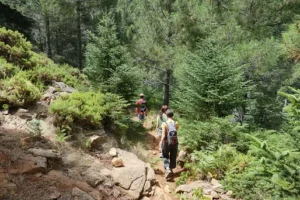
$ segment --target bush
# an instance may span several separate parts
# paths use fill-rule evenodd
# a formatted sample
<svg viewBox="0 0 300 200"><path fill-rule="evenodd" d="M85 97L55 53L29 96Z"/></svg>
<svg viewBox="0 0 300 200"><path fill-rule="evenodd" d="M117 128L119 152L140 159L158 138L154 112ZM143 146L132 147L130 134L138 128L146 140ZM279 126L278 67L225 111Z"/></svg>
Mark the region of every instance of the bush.
<svg viewBox="0 0 300 200"><path fill-rule="evenodd" d="M4 79L0 81L0 104L8 104L11 106L22 106L27 105L34 102L40 98L41 96L39 89L28 80L21 76L21 75L18 74L8 79Z"/></svg>
<svg viewBox="0 0 300 200"><path fill-rule="evenodd" d="M6 60L2 58L0 58L0 79L3 79L8 78L16 74L19 70L19 68L11 64L6 62Z"/></svg>
<svg viewBox="0 0 300 200"><path fill-rule="evenodd" d="M32 46L29 41L28 43L21 33L3 28L0 28L0 55L4 57L7 61L18 66L23 69L29 69L35 66L35 65L30 59L30 58L32 54L31 50Z"/></svg>
<svg viewBox="0 0 300 200"><path fill-rule="evenodd" d="M245 127L233 122L230 116L226 118L212 118L212 120L208 122L193 121L183 120L180 121L180 131L179 129L180 144L186 148L187 150L191 152L195 150L217 149L219 145L224 144L234 143L235 146L239 151L246 152L248 148L248 144L244 137Z"/></svg>
<svg viewBox="0 0 300 200"><path fill-rule="evenodd" d="M70 95L61 96L61 97L51 103L50 108L50 112L56 114L56 124L61 130L65 130L69 133L71 132L73 123L78 123L89 127L96 128L100 126L103 121L103 125L109 122L113 121L113 125L120 127L123 125L120 120L123 113L123 110L126 105L124 100L116 95L110 94L104 94L100 92L75 92Z"/></svg>
<svg viewBox="0 0 300 200"><path fill-rule="evenodd" d="M299 199L300 195L300 177L299 173L300 169L299 165L299 161L295 159L295 154L299 157L299 152L282 151L261 141L255 137L249 136L253 144L251 147L252 151L257 152L253 162L250 163L242 173L238 171L233 171L227 174L224 181L224 185L226 189L233 190L236 197L246 199Z"/></svg>
<svg viewBox="0 0 300 200"><path fill-rule="evenodd" d="M232 170L244 171L243 170L250 161L251 159L250 157L238 152L235 148L229 145L223 145L216 151L210 151L206 152L202 151L195 151L192 155L194 158L195 162L188 165L187 166L192 169L195 173L200 174L200 177L203 178L210 176L219 179L223 178L226 173Z"/></svg>
<svg viewBox="0 0 300 200"><path fill-rule="evenodd" d="M81 74L79 70L68 65L63 65L61 66L53 63L47 66L42 66L40 65L31 70L26 72L29 79L33 81L34 83L41 82L45 85L49 85L53 81L63 82L70 86L75 87L79 86L80 85L88 85L88 83L85 76Z"/></svg>

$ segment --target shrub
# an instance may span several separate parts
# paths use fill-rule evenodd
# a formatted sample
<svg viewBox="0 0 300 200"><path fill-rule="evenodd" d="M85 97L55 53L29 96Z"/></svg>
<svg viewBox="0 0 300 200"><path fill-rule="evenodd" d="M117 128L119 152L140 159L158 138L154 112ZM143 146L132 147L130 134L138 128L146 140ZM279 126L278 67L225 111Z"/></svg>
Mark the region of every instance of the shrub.
<svg viewBox="0 0 300 200"><path fill-rule="evenodd" d="M230 117L225 118L213 118L211 121L207 122L194 121L182 120L180 122L180 131L179 129L180 144L184 147L191 152L195 150L216 149L219 145L224 144L234 143L235 146L239 151L246 152L248 148L247 145L247 141L244 137L245 127L231 121Z"/></svg>
<svg viewBox="0 0 300 200"><path fill-rule="evenodd" d="M224 181L224 185L226 189L233 190L236 197L246 199L299 199L300 180L299 169L300 171L299 161L294 159L295 155L299 156L299 152L282 151L261 141L257 137L249 136L253 144L251 147L251 151L260 152L255 154L254 161L250 163L242 173L238 171L233 171L227 174Z"/></svg>
<svg viewBox="0 0 300 200"><path fill-rule="evenodd" d="M226 173L232 170L242 171L245 167L250 161L251 159L250 157L238 152L235 148L229 145L223 145L216 151L210 151L206 152L202 151L195 151L192 155L194 158L195 162L188 165L188 166L194 173L199 174L201 178L211 176L219 179L223 178Z"/></svg>
<svg viewBox="0 0 300 200"><path fill-rule="evenodd" d="M3 28L0 28L0 55L4 57L7 61L16 65L23 69L28 69L34 67L34 63L30 60L32 54L31 50L32 46L29 41L28 43L21 33Z"/></svg>
<svg viewBox="0 0 300 200"><path fill-rule="evenodd" d="M38 88L30 82L30 81L18 74L8 79L4 79L0 81L0 104L8 104L11 106L22 106L27 105L34 102L40 98L41 94Z"/></svg>
<svg viewBox="0 0 300 200"><path fill-rule="evenodd" d="M62 65L62 66L52 63L51 65L45 66L40 65L29 71L27 71L27 75L29 79L33 81L34 83L41 82L45 85L49 85L53 81L63 82L70 86L75 87L79 86L80 85L88 85L88 83L85 76L81 74L79 70L68 65Z"/></svg>
<svg viewBox="0 0 300 200"><path fill-rule="evenodd" d="M19 68L9 63L7 63L5 59L1 58L0 59L0 79L8 78L16 74L18 72Z"/></svg>
<svg viewBox="0 0 300 200"><path fill-rule="evenodd" d="M96 128L100 126L103 121L107 122L112 120L114 122L112 124L121 128L122 124L119 120L124 108L126 105L124 101L116 95L110 94L104 94L100 92L75 92L70 95L65 95L52 102L50 106L50 112L56 114L56 125L61 129L65 129L69 133L71 132L73 123L78 123L90 127Z"/></svg>

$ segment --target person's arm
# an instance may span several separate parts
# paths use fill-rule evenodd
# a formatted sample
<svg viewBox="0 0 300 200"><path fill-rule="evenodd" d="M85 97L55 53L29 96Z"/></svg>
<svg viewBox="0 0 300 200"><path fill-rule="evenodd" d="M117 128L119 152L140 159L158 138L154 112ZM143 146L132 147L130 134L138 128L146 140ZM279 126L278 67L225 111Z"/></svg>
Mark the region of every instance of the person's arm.
<svg viewBox="0 0 300 200"><path fill-rule="evenodd" d="M159 120L159 116L158 115L156 122L156 129L158 129Z"/></svg>
<svg viewBox="0 0 300 200"><path fill-rule="evenodd" d="M162 135L160 143L161 145L165 137L166 133L166 125L164 122L162 125Z"/></svg>

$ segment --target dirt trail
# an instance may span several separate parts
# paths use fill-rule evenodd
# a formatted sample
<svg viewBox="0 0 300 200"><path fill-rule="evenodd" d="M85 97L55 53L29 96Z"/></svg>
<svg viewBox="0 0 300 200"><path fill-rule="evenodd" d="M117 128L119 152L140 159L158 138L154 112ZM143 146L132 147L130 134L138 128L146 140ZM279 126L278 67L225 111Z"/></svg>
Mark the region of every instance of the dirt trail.
<svg viewBox="0 0 300 200"><path fill-rule="evenodd" d="M158 197L156 195L149 199L156 200L178 200L180 199L175 196L176 182L180 175L180 173L184 170L177 166L173 171L174 173L171 180L170 181L166 181L165 176L165 171L162 158L159 158L159 148L157 136L157 132L154 127L154 130L151 130L153 120L155 120L156 116L149 116L142 125L148 130L147 134L147 138L149 154L149 162L152 162L152 165L155 171L156 177L157 183L158 181L157 187L155 193L163 193L163 197L156 198Z"/></svg>

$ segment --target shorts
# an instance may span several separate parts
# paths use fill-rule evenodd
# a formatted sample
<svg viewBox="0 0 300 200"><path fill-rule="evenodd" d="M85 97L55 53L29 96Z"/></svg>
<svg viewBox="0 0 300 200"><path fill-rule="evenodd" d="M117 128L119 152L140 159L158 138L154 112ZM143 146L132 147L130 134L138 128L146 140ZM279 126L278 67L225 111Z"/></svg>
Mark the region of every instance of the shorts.
<svg viewBox="0 0 300 200"><path fill-rule="evenodd" d="M138 117L139 121L145 120L144 119L144 114L138 114Z"/></svg>

